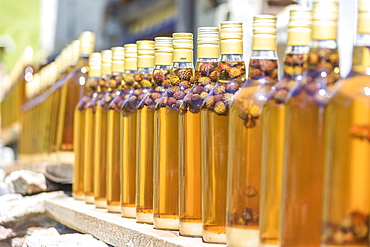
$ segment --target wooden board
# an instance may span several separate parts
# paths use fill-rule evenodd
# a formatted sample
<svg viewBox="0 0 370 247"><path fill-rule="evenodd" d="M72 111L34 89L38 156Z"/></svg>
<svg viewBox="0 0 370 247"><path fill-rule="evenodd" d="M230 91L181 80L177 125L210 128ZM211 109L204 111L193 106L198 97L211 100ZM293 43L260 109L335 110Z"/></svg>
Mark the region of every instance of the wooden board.
<svg viewBox="0 0 370 247"><path fill-rule="evenodd" d="M107 213L107 210L101 209L97 209L92 205L87 205L81 201L77 201L71 198L49 200L45 201L45 210L52 218L69 227L84 233L88 233L101 240L116 247L132 247L136 246L165 247L223 247L227 245L213 244L209 244L203 243L201 238L192 238L179 236L179 231L166 231L154 229L153 225L142 224L136 223L136 219L131 219L123 218L118 214Z"/></svg>

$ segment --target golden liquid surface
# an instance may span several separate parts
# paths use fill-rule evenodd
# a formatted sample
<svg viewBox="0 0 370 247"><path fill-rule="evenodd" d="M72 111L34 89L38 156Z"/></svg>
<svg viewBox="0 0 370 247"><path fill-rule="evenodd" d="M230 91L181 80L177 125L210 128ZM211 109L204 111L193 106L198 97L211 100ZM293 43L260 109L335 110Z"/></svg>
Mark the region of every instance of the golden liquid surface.
<svg viewBox="0 0 370 247"><path fill-rule="evenodd" d="M162 107L155 111L154 117L156 134L155 132L154 163L154 197L153 210L155 218L178 219L178 110Z"/></svg>
<svg viewBox="0 0 370 247"><path fill-rule="evenodd" d="M262 119L263 128L262 147L261 194L260 207L260 240L262 244L278 244L279 232L279 220L281 203L282 181L283 159L284 136L285 104L278 104L273 101L275 100L268 100L263 108Z"/></svg>
<svg viewBox="0 0 370 247"><path fill-rule="evenodd" d="M84 151L84 177L83 182L84 180L84 191L86 196L94 196L94 161L93 157L94 151L94 143L95 139L94 137L95 133L94 129L95 123L95 112L94 114L92 108L87 108L86 112L85 121L85 125L84 129L85 133L84 138L84 142L85 146Z"/></svg>
<svg viewBox="0 0 370 247"><path fill-rule="evenodd" d="M201 113L193 113L188 111L183 115L179 115L180 143L180 167L179 196L180 203L179 208L179 214L180 222L195 223L202 223L202 212L201 167Z"/></svg>
<svg viewBox="0 0 370 247"><path fill-rule="evenodd" d="M94 136L95 139L94 144L94 195L96 201L106 201L107 183L107 139L107 111L103 110L102 106L98 105L96 109L95 117Z"/></svg>
<svg viewBox="0 0 370 247"><path fill-rule="evenodd" d="M121 194L122 192L122 196L121 205L123 207L135 207L136 185L136 139L137 117L137 111L131 112L127 111L125 116L121 117L123 131L122 135L123 139L122 164L122 174L123 178L122 180L123 184Z"/></svg>
<svg viewBox="0 0 370 247"><path fill-rule="evenodd" d="M120 134L121 136L120 129L120 113L113 110L108 110L107 137L107 196L107 202L108 206L120 206L120 155L121 149Z"/></svg>
<svg viewBox="0 0 370 247"><path fill-rule="evenodd" d="M226 233L226 198L227 176L227 159L228 131L229 116L225 115L219 115L212 111L207 109L201 110L202 124L202 138L203 142L202 149L202 153L204 154L202 163L203 183L202 187L203 201L203 230L215 233Z"/></svg>
<svg viewBox="0 0 370 247"><path fill-rule="evenodd" d="M369 86L369 76L356 76L345 80L338 92L332 99L328 106L326 115L327 119L326 164L326 170L324 206L324 215L322 225L324 225L323 234L324 240L322 246L369 246L369 230L360 232L359 229L369 229L370 199L370 139L368 130L370 129L370 98L365 91Z"/></svg>
<svg viewBox="0 0 370 247"><path fill-rule="evenodd" d="M325 122L324 120L325 108L314 103L311 96L303 90L299 95L291 98L287 104L286 113L286 155L284 159L284 200L282 208L282 215L283 221L281 231L282 240L281 241L282 246L320 246L320 236L323 188L324 160L324 130Z"/></svg>
<svg viewBox="0 0 370 247"><path fill-rule="evenodd" d="M138 143L137 141L138 148L137 153L138 151L137 182L137 186L136 193L137 191L136 208L137 212L142 213L153 213L153 164L154 152L153 154L154 146L154 109L149 107L145 105L142 109L138 110L138 120L137 125Z"/></svg>

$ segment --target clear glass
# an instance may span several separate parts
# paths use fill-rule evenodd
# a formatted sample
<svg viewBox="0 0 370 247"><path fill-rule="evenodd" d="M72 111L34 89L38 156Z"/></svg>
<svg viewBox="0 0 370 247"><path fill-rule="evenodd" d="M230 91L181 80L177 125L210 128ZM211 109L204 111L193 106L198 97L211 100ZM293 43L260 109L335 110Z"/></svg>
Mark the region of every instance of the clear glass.
<svg viewBox="0 0 370 247"><path fill-rule="evenodd" d="M302 77L307 67L307 62L309 46L289 46L286 51L286 56L284 62L284 73L280 81L272 87L272 90L268 93L266 102L262 110L262 160L260 200L259 220L260 236L260 242L264 245L279 246L279 224L282 190L283 151L284 140L285 100L288 93L295 84L297 77Z"/></svg>
<svg viewBox="0 0 370 247"><path fill-rule="evenodd" d="M218 80L215 86L205 99L201 113L202 163L202 176L203 180L202 187L202 197L203 203L202 210L203 232L203 239L205 242L222 243L226 243L226 201L227 173L228 138L229 120L229 108L233 96L245 82L245 63L242 55L222 55L218 67Z"/></svg>
<svg viewBox="0 0 370 247"><path fill-rule="evenodd" d="M259 216L260 196L261 158L262 124L261 113L269 92L278 79L278 64L276 51L271 50L269 51L252 51L252 55L249 65L249 74L248 79L241 88L235 95L230 108L228 149L231 151L228 154L228 175L227 198L227 225L226 230L228 246L244 246L249 245L254 246L258 246L259 238Z"/></svg>
<svg viewBox="0 0 370 247"><path fill-rule="evenodd" d="M152 85L152 76L153 68L138 68L134 76L135 84L134 82L133 90L125 101L121 109L122 116L121 121L123 130L122 134L123 140L122 145L122 172L123 176L122 183L122 196L123 200L121 201L122 207L122 216L132 218L136 218L136 207L135 203L136 195L136 178L137 150L137 112L140 101L146 96Z"/></svg>
<svg viewBox="0 0 370 247"><path fill-rule="evenodd" d="M132 83L122 80L123 85L118 86L119 90L115 91L115 96L111 102L109 106L108 115L108 138L107 142L108 155L107 159L108 165L108 187L107 196L108 210L116 212L121 212L121 188L122 190L121 182L122 138L122 130L120 121L121 117L120 111L125 100L127 99L133 88ZM122 78L126 77L126 80L131 74L128 72L125 73ZM119 75L114 76L117 83L120 81Z"/></svg>
<svg viewBox="0 0 370 247"><path fill-rule="evenodd" d="M322 231L322 241L321 246L352 246L360 247L370 246L369 234L370 224L369 216L370 212L370 139L369 135L370 121L370 34L364 34L358 36L353 52L353 64L351 73L347 78L339 82L333 91L334 96L332 96L326 111L326 130L325 180L325 190L323 206Z"/></svg>
<svg viewBox="0 0 370 247"><path fill-rule="evenodd" d="M117 213L121 213L120 200L120 157L121 147L120 143L119 114L118 112L113 110L111 103L114 102L116 96L121 94L121 85L123 78L123 73L112 73L109 82L109 89L103 98L101 102L104 110L108 111L107 116L107 172L107 206L108 212Z"/></svg>
<svg viewBox="0 0 370 247"><path fill-rule="evenodd" d="M86 89L85 84L87 80L88 62L88 55L82 54L78 61L74 70L67 76L67 80L63 84L61 92L61 99L60 103L58 131L57 140L58 148L61 152L73 152L73 141L74 133L73 129L74 125L74 110L80 98L86 93ZM62 162L69 163L68 157L65 157L63 153L61 153L60 158Z"/></svg>
<svg viewBox="0 0 370 247"><path fill-rule="evenodd" d="M178 146L179 140L179 132L178 125L179 113L183 111L182 102L185 96L190 90L194 83L194 67L192 63L178 62L174 62L171 71L171 85L161 98L155 110L154 117L155 128L154 161L154 195L153 199L154 225L156 229L166 229L179 230L178 182L179 184L178 176L179 154Z"/></svg>
<svg viewBox="0 0 370 247"><path fill-rule="evenodd" d="M218 59L198 59L196 66L195 79L195 83L191 90L185 97L183 102L185 111L179 115L179 162L179 216L180 225L179 226L180 234L184 236L202 236L202 196L201 153L201 115L200 113L204 99L206 98L214 86L217 80L217 73Z"/></svg>
<svg viewBox="0 0 370 247"><path fill-rule="evenodd" d="M302 80L297 80L296 84L288 95L286 106L285 139L284 149L283 179L282 219L280 224L281 230L281 246L303 246L307 247L320 246L320 236L323 188L324 160L324 131L325 121L324 116L328 99L327 95L330 89L339 78L339 59L335 41L314 41L308 57L307 71Z"/></svg>
<svg viewBox="0 0 370 247"><path fill-rule="evenodd" d="M170 82L170 74L171 66L161 65L155 65L153 73L153 86L146 96L142 99L139 105L137 115L137 150L136 191L136 218L138 223L144 223L153 224L153 186L154 142L154 112L156 104L158 103L163 94L169 86Z"/></svg>
<svg viewBox="0 0 370 247"><path fill-rule="evenodd" d="M74 136L77 138L74 138L74 151L75 155L73 171L73 197L78 200L84 200L84 158L85 158L84 154L85 142L84 144L85 136L85 126L86 110L88 105L97 89L98 83L99 78L89 77L87 82L88 88L87 94L82 97L78 103L75 109L74 116Z"/></svg>
<svg viewBox="0 0 370 247"><path fill-rule="evenodd" d="M99 81L101 91L98 97L97 102L95 115L94 136L94 149L93 153L94 161L94 188L95 206L98 208L107 208L107 126L109 101L107 104L105 99L112 99L111 94L109 87L110 75L103 75Z"/></svg>

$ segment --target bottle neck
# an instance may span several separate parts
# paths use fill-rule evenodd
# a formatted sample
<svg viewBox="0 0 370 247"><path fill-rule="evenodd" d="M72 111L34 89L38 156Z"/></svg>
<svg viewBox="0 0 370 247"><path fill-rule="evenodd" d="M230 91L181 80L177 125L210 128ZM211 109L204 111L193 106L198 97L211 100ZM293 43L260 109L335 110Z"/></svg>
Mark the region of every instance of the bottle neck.
<svg viewBox="0 0 370 247"><path fill-rule="evenodd" d="M135 83L138 87L147 89L151 87L152 85L152 78L153 68L139 67L137 70L135 77Z"/></svg>
<svg viewBox="0 0 370 247"><path fill-rule="evenodd" d="M299 76L303 75L306 69L307 65L308 54L310 49L309 46L288 46L286 50L286 53L284 61L284 72L283 77L285 78L289 78L293 79Z"/></svg>
<svg viewBox="0 0 370 247"><path fill-rule="evenodd" d="M358 33L357 36L356 43L354 47L353 52L352 71L354 72L362 74L370 75L370 34Z"/></svg>
<svg viewBox="0 0 370 247"><path fill-rule="evenodd" d="M131 88L133 87L135 82L134 77L134 76L136 72L136 70L125 70L123 74L123 76L122 87L126 89L127 88Z"/></svg>
<svg viewBox="0 0 370 247"><path fill-rule="evenodd" d="M81 70L81 72L86 73L88 71L87 67L88 69L89 54L81 54L75 66L76 69Z"/></svg>
<svg viewBox="0 0 370 247"><path fill-rule="evenodd" d="M121 89L122 80L123 74L123 72L112 72L109 82L109 87L110 91L117 89Z"/></svg>
<svg viewBox="0 0 370 247"><path fill-rule="evenodd" d="M311 49L317 49L321 48L326 49L337 49L337 44L336 40L319 40L313 39L311 42Z"/></svg>
<svg viewBox="0 0 370 247"><path fill-rule="evenodd" d="M259 84L273 84L277 82L278 78L278 68L277 55L275 50L253 50L252 53L249 65L249 72L248 79L252 81L258 81Z"/></svg>
<svg viewBox="0 0 370 247"><path fill-rule="evenodd" d="M242 54L221 54L220 61L231 62L244 62L244 58Z"/></svg>
<svg viewBox="0 0 370 247"><path fill-rule="evenodd" d="M172 66L170 65L155 65L153 72L153 85L152 83L153 88L157 87L158 86L162 86L165 88L167 88L170 84L169 75L171 71Z"/></svg>

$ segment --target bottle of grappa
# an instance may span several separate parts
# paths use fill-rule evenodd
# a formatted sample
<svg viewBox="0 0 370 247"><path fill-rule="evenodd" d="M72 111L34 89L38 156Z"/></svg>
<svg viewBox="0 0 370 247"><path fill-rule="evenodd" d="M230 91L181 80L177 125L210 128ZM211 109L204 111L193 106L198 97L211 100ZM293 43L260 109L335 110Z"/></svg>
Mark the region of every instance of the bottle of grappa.
<svg viewBox="0 0 370 247"><path fill-rule="evenodd" d="M229 115L228 170L227 205L227 224L226 233L228 246L258 246L259 242L259 216L261 156L262 124L261 114L268 94L272 87L278 81L278 64L276 50L276 17L269 15L259 15L254 17L253 30L252 53L249 65L249 72L248 79L241 88L235 95L230 107Z"/></svg>
<svg viewBox="0 0 370 247"><path fill-rule="evenodd" d="M202 27L198 29L198 46L195 82L189 93L185 96L183 104L184 109L179 116L179 162L179 206L180 234L184 236L202 236L202 183L201 160L202 156L201 151L201 116L200 112L202 107L203 101L214 86L217 80L217 68L219 56L219 35L218 28L214 27Z"/></svg>
<svg viewBox="0 0 370 247"><path fill-rule="evenodd" d="M286 53L284 63L284 73L280 81L274 86L267 96L267 101L263 108L261 117L262 123L262 162L261 179L260 202L259 218L260 236L261 245L278 246L279 242L279 221L281 204L282 190L283 149L284 141L285 100L288 93L296 83L297 78L302 78L307 66L307 61L311 36L311 23L312 15L310 10L291 10L290 15L290 21L288 25L288 36Z"/></svg>
<svg viewBox="0 0 370 247"><path fill-rule="evenodd" d="M134 87L131 93L124 103L121 109L123 130L122 134L123 138L122 165L123 182L122 189L123 187L122 196L123 200L122 215L125 217L136 217L136 207L135 203L136 197L136 184L137 144L137 112L140 101L147 95L152 85L152 76L154 65L154 41L146 40L137 41L137 70L134 76Z"/></svg>
<svg viewBox="0 0 370 247"><path fill-rule="evenodd" d="M245 82L245 67L243 55L243 30L241 22L222 22L220 32L220 50L221 56L217 71L218 78L215 86L205 99L203 105L201 112L202 156L202 193L203 207L202 211L203 225L203 241L214 243L226 243L226 207L227 165L229 117L229 111L231 100L234 95Z"/></svg>
<svg viewBox="0 0 370 247"><path fill-rule="evenodd" d="M88 79L86 83L87 93L81 98L76 107L74 114L75 121L74 124L74 129L76 138L74 140L74 145L75 159L73 176L73 197L77 200L84 200L85 193L84 186L86 184L92 192L93 188L91 182L84 181L85 175L86 173L86 177L93 177L93 167L90 165L85 167L85 155L84 157L85 149L85 128L86 110L89 103L93 97L93 95L97 93L98 82L101 75L101 53L92 53L89 58L89 66Z"/></svg>
<svg viewBox="0 0 370 247"><path fill-rule="evenodd" d="M323 200L324 162L325 112L328 99L327 95L330 89L339 78L339 60L336 41L338 10L338 3L333 1L314 2L312 25L312 43L308 58L307 71L301 80L297 79L296 85L288 94L286 106L285 135L283 174L283 191L281 215L281 247L302 246L316 247L320 246L322 205Z"/></svg>
<svg viewBox="0 0 370 247"><path fill-rule="evenodd" d="M121 213L120 198L120 155L121 151L120 134L121 136L120 129L119 114L111 106L112 102L116 102L115 100L118 95L121 95L124 69L124 47L112 47L112 73L109 82L110 92L109 90L103 98L104 103L102 103L103 107L108 110L107 117L108 118L107 123L107 206L108 212L117 213Z"/></svg>
<svg viewBox="0 0 370 247"><path fill-rule="evenodd" d="M353 52L352 70L347 78L337 83L327 107L325 131L326 135L325 150L325 187L323 203L323 217L321 222L322 232L320 246L348 246L365 247L370 246L369 234L370 222L370 150L370 28L369 24L370 16L370 0L360 0L358 6L357 40Z"/></svg>
<svg viewBox="0 0 370 247"><path fill-rule="evenodd" d="M74 69L68 76L64 82L61 89L61 95L59 113L59 121L57 137L58 153L58 158L60 162L67 164L74 164L74 159L73 147L74 133L73 129L74 123L74 110L79 100L85 93L85 85L87 78L88 66L88 61L89 55L94 51L95 38L95 34L88 32L84 32L80 35L79 42L79 57L76 64L74 65Z"/></svg>
<svg viewBox="0 0 370 247"><path fill-rule="evenodd" d="M173 56L172 37L155 37L155 64L153 72L152 86L147 95L143 98L139 104L137 114L137 149L136 190L136 219L138 223L144 223L153 224L153 186L154 142L154 110L162 95L166 90L170 84L170 73Z"/></svg>
<svg viewBox="0 0 370 247"><path fill-rule="evenodd" d="M171 71L170 81L171 85L164 94L158 103L154 113L155 133L154 156L154 200L153 204L154 216L154 226L158 229L168 229L179 230L178 183L178 176L179 154L178 145L179 135L178 124L179 114L182 109L182 101L193 85L194 81L193 48L193 34L189 33L173 33L173 63Z"/></svg>

